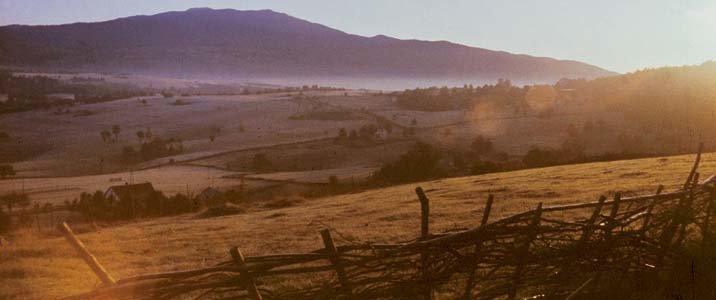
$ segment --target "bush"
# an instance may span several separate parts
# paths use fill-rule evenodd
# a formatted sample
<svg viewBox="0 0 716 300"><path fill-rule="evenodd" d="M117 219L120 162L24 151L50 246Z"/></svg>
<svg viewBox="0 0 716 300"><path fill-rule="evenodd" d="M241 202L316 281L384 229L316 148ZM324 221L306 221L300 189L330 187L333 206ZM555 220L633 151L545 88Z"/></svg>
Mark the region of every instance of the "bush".
<svg viewBox="0 0 716 300"><path fill-rule="evenodd" d="M488 161L481 161L479 160L472 164L471 172L473 175L477 175L497 172L501 170L500 166L492 162Z"/></svg>
<svg viewBox="0 0 716 300"><path fill-rule="evenodd" d="M330 175L328 179L328 183L333 186L338 185L339 181L337 176L335 175Z"/></svg>
<svg viewBox="0 0 716 300"><path fill-rule="evenodd" d="M7 232L11 229L11 220L10 216L6 213L4 211L0 210L0 234Z"/></svg>
<svg viewBox="0 0 716 300"><path fill-rule="evenodd" d="M382 168L373 175L373 179L380 182L393 183L400 183L411 182L443 176L446 172L440 168L439 163L442 157L438 149L426 143L418 142L413 148L403 155L395 162L385 164Z"/></svg>
<svg viewBox="0 0 716 300"><path fill-rule="evenodd" d="M253 169L257 171L265 171L270 170L272 166L272 162L270 161L265 153L257 153L253 158L252 165Z"/></svg>
<svg viewBox="0 0 716 300"><path fill-rule="evenodd" d="M480 135L475 138L471 144L471 149L479 155L486 154L491 152L495 149L494 148L492 141L488 138L486 138Z"/></svg>
<svg viewBox="0 0 716 300"><path fill-rule="evenodd" d="M559 163L559 153L553 150L536 148L532 148L523 158L523 162L525 166L530 167L541 167L546 166L555 165Z"/></svg>
<svg viewBox="0 0 716 300"><path fill-rule="evenodd" d="M16 173L12 165L0 165L0 178L4 178L16 175Z"/></svg>

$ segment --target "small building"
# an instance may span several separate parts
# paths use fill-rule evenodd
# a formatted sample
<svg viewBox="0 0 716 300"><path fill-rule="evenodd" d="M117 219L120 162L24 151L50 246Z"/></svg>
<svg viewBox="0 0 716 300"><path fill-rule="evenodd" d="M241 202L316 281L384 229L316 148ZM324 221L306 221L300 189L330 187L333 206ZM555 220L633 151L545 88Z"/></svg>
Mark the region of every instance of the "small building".
<svg viewBox="0 0 716 300"><path fill-rule="evenodd" d="M113 186L107 189L103 195L107 198L113 198L117 201L126 200L126 199L143 200L150 198L156 192L151 183L130 184L126 184L122 185Z"/></svg>

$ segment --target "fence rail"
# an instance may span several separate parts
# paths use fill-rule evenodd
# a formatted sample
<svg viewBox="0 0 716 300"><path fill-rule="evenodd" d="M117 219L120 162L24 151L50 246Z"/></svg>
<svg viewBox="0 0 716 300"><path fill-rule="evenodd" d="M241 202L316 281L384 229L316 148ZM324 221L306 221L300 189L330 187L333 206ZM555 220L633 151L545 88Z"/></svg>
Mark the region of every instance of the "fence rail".
<svg viewBox="0 0 716 300"><path fill-rule="evenodd" d="M662 185L653 195L622 197L618 192L611 201L604 197L595 202L546 207L539 203L535 209L494 221L489 220L493 196L488 198L479 227L463 231L434 234L429 233L429 198L420 188L415 189L421 204L421 236L415 240L392 244L365 243L361 244L336 245L329 230L320 231L325 246L309 253L271 255L244 258L236 247L231 249L231 259L212 267L185 271L150 274L121 279L90 292L65 298L72 299L170 299L178 298L209 299L432 299L437 292L445 298L464 299L513 299L529 297L551 299L575 299L582 295L599 292L598 281L615 274L654 274L673 267L680 257L685 245L710 241L714 232L713 203L716 193L716 174L699 183L697 170L700 160L700 152L682 189L662 194Z"/></svg>

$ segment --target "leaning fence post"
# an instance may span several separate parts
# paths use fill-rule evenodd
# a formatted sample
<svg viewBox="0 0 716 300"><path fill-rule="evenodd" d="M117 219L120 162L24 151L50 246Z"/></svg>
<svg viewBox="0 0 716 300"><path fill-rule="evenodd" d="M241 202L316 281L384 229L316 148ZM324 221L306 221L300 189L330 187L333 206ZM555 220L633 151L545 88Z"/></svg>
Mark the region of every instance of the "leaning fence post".
<svg viewBox="0 0 716 300"><path fill-rule="evenodd" d="M518 251L517 256L518 263L512 279L512 284L509 288L508 293L508 299L512 300L516 298L518 288L522 281L522 274L526 266L525 257L529 256L529 249L532 242L538 235L542 212L542 202L540 202L537 208L534 212L530 225L528 229L527 238L524 244Z"/></svg>
<svg viewBox="0 0 716 300"><path fill-rule="evenodd" d="M657 203L657 199L653 199L651 204L648 206L643 222L642 227L640 231L642 235L646 235L648 228L651 216L654 208ZM663 185L659 185L655 194L656 196L660 195L663 190L664 186Z"/></svg>
<svg viewBox="0 0 716 300"><path fill-rule="evenodd" d="M352 289L345 270L341 263L339 255L335 246L332 238L329 229L325 229L320 232L324 245L326 251L329 259L335 270L343 293L348 295L352 295Z"/></svg>
<svg viewBox="0 0 716 300"><path fill-rule="evenodd" d="M685 183L683 188L686 189L691 185L692 181L693 178L699 165L703 148L703 143L700 143L699 146L696 158L693 166Z"/></svg>
<svg viewBox="0 0 716 300"><path fill-rule="evenodd" d="M687 227L692 220L693 216L693 206L696 195L695 194L695 188L698 184L699 177L700 173L696 172L693 177L692 183L688 191L688 199L682 209L679 215L681 219L677 237L675 244L678 245L682 242L685 237Z"/></svg>
<svg viewBox="0 0 716 300"><path fill-rule="evenodd" d="M108 285L112 285L116 283L115 279L113 278L99 262L94 255L89 252L85 246L75 235L71 229L66 222L63 222L61 228L64 234L66 239L74 248L82 258L90 267L95 274L104 284Z"/></svg>
<svg viewBox="0 0 716 300"><path fill-rule="evenodd" d="M421 206L421 234L420 239L425 240L429 238L429 200L421 187L416 187L415 191L419 199ZM428 269L429 263L429 254L425 250L421 255L421 271L424 283L423 284L423 289L422 294L425 299L432 299L433 295L432 286Z"/></svg>
<svg viewBox="0 0 716 300"><path fill-rule="evenodd" d="M608 222L605 231L606 238L610 238L612 233L613 229L617 224L612 224L610 223L616 222L616 218L621 202L621 194L622 193L619 192L615 193L614 200L611 209Z"/></svg>
<svg viewBox="0 0 716 300"><path fill-rule="evenodd" d="M710 245L711 239L709 229L711 221L710 220L713 207L714 198L716 198L716 189L712 188L709 193L708 200L707 209L702 228L702 247L706 248L708 243Z"/></svg>
<svg viewBox="0 0 716 300"><path fill-rule="evenodd" d="M262 296L258 290L254 280L252 276L248 272L243 270L246 268L246 264L245 259L242 253L238 247L234 247L230 249L230 253L235 263L242 269L240 275L240 280L247 292L249 296L252 300L261 300Z"/></svg>
<svg viewBox="0 0 716 300"><path fill-rule="evenodd" d="M597 204L592 214L585 224L582 235L578 243L577 251L580 252L585 243L587 243L593 233L595 224L601 213L601 210L605 201L606 201L606 196L600 196Z"/></svg>
<svg viewBox="0 0 716 300"><path fill-rule="evenodd" d="M473 267L469 275L469 277L466 283L465 290L463 294L463 299L470 299L471 297L472 289L475 281L477 268L479 263L479 253L482 243L481 239L475 242L474 255L474 262L472 262ZM491 210L494 199L494 195L489 194L485 207L481 221L480 228L484 227L487 224Z"/></svg>

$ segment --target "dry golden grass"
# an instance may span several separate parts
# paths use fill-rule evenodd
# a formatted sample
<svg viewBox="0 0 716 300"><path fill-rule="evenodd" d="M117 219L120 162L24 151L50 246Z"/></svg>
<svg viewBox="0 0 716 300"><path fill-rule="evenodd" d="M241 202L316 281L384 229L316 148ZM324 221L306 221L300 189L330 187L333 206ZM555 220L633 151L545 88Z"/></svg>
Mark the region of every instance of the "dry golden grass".
<svg viewBox="0 0 716 300"><path fill-rule="evenodd" d="M492 192L496 197L492 220L533 208L542 200L546 206L596 200L599 194L611 195L615 190L630 193L652 193L659 184L664 184L668 191L682 185L693 162L694 155L681 156L563 166L440 180L367 191L359 193L304 201L289 207L208 219L199 219L188 216L165 218L128 224L80 234L80 238L114 276L120 278L143 273L184 269L211 265L229 259L228 248L233 245L239 246L246 255L308 251L321 247L318 230L328 227L334 229L338 245L358 241L393 242L415 238L419 233L419 205L413 190L415 186L422 185L431 201L431 231L436 232L477 225L487 195ZM0 247L0 298L45 299L86 291L97 286L98 282L89 269L60 237L41 237L24 231L13 245ZM705 176L716 172L716 154L706 154L700 170Z"/></svg>
<svg viewBox="0 0 716 300"><path fill-rule="evenodd" d="M231 187L240 184L240 180L236 179L222 178L235 173L212 168L184 165L177 165L132 172L127 172L97 175L69 177L10 179L0 181L0 194L25 191L33 202L45 203L62 204L64 200L72 200L79 197L80 193L85 192L92 193L99 190L104 192L110 186L123 184L130 181L136 183L151 182L155 188L169 195L179 193L196 195L209 185L219 188ZM116 182L111 181L111 179L122 179Z"/></svg>

